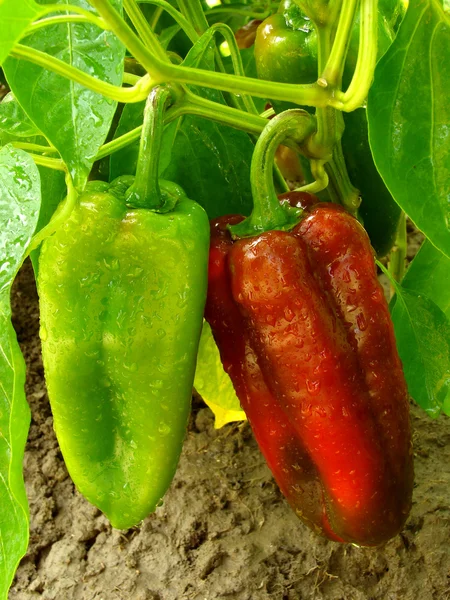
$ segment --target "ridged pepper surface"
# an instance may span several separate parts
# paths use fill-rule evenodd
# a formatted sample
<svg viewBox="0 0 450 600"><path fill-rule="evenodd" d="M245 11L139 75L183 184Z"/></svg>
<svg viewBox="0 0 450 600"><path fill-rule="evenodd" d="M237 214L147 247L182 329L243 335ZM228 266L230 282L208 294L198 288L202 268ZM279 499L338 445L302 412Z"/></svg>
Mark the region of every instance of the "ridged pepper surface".
<svg viewBox="0 0 450 600"><path fill-rule="evenodd" d="M365 545L379 545L401 531L410 509L413 476L408 396L386 300L377 278L372 249L366 233L356 220L339 207L323 203L309 209L309 214L290 232L270 231L255 237L232 241L226 226L240 221L240 217L224 217L212 223L208 296L205 314L219 348L224 366L232 381L262 451L283 493L300 518L311 527L331 539Z"/></svg>
<svg viewBox="0 0 450 600"><path fill-rule="evenodd" d="M99 182L90 183L65 225L44 242L40 256L38 284L41 315L41 336L45 373L57 437L70 474L80 492L107 515L113 526L123 529L136 524L154 510L169 486L176 469L185 433L190 405L196 358L206 296L209 226L206 214L198 204L187 199L176 184L160 182L161 188L176 200L173 211L162 214L146 209L132 209L126 205L123 194L134 178L125 177L111 185Z"/></svg>

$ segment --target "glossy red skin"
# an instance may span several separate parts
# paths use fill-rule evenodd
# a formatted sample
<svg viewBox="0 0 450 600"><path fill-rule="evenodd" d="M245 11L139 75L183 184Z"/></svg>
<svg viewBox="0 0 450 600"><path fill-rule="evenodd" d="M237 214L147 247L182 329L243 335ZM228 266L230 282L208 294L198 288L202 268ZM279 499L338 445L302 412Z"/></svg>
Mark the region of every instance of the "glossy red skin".
<svg viewBox="0 0 450 600"><path fill-rule="evenodd" d="M355 219L334 205L320 204L291 232L271 231L254 238L240 240L233 244L228 256L233 298L244 319L244 326L267 386L306 450L318 473L324 496L324 505L333 533L343 540L361 545L377 545L388 540L401 530L410 509L413 474L407 391L386 302L376 275L372 249L366 233Z"/></svg>
<svg viewBox="0 0 450 600"><path fill-rule="evenodd" d="M263 454L282 492L296 512L310 527L336 541L342 541L332 532L324 506L322 487L316 469L297 434L295 429L287 418L278 401L268 389L261 371L240 311L232 296L230 274L228 267L228 254L233 244L227 225L241 222L244 218L235 214L219 218L211 222L211 240L209 264L208 289L205 317L210 325L219 350L224 368L230 377ZM298 203L303 200L296 192L289 200ZM306 203L309 198L302 198Z"/></svg>
<svg viewBox="0 0 450 600"><path fill-rule="evenodd" d="M212 223L209 285L206 315L219 348L224 366L231 378L259 445L281 490L300 518L313 529L331 539L365 545L377 545L388 540L401 530L410 508L413 477L408 395L386 301L377 279L372 248L365 232L355 219L337 205L316 204L317 199L307 194L289 192L279 199L308 210L309 215L290 233L274 231L233 243L225 225L242 221L240 216L223 217Z"/></svg>

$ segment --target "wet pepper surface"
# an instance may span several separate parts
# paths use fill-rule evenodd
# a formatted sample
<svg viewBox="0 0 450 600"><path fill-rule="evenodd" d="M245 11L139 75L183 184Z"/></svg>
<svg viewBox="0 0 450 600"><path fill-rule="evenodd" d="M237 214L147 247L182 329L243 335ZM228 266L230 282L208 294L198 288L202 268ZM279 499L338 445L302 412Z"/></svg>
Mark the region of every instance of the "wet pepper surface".
<svg viewBox="0 0 450 600"><path fill-rule="evenodd" d="M332 539L373 546L387 540L401 529L410 508L413 475L408 395L386 302L377 278L372 249L366 232L353 217L335 205L321 204L309 210L308 216L291 232L272 231L233 243L226 229L226 224L238 222L239 217L223 218L213 223L207 308L206 314L219 347L224 365L232 380L262 451L282 491L299 516L309 525Z"/></svg>

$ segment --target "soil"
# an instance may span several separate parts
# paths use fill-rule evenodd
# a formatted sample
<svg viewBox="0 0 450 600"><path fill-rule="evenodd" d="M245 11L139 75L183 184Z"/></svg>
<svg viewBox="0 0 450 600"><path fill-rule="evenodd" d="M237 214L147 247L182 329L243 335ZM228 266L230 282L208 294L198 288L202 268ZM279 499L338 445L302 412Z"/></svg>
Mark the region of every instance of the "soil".
<svg viewBox="0 0 450 600"><path fill-rule="evenodd" d="M322 539L305 527L295 516L278 490L260 453L247 423L234 423L215 431L212 413L198 397L194 397L192 414L178 471L162 505L139 526L126 531L113 530L103 515L77 492L67 473L52 427L52 418L44 383L38 332L38 306L31 265L25 264L13 290L14 322L28 366L26 391L32 412L32 421L25 456L24 472L31 513L29 550L20 565L9 596L10 600L53 599L66 600L301 600L305 599L350 600L450 600L450 426L446 416L433 421L412 402L416 480L412 512L402 533L381 548L371 549L339 544Z"/></svg>

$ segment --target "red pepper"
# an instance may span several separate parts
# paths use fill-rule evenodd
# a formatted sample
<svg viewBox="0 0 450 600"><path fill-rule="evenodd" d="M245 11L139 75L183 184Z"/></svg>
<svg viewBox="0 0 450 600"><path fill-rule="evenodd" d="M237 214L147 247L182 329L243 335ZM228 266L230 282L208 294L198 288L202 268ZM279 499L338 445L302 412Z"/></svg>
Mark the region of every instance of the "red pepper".
<svg viewBox="0 0 450 600"><path fill-rule="evenodd" d="M366 233L356 220L338 206L322 203L310 209L310 213L290 232L272 231L233 242L225 226L241 221L242 217L226 217L213 222L206 315L219 348L223 364L231 379L262 451L281 490L298 515L308 525L331 539L365 545L377 545L389 539L401 530L410 509L413 477L408 395L386 302L377 278L372 249Z"/></svg>

